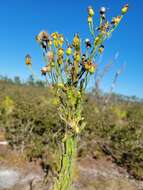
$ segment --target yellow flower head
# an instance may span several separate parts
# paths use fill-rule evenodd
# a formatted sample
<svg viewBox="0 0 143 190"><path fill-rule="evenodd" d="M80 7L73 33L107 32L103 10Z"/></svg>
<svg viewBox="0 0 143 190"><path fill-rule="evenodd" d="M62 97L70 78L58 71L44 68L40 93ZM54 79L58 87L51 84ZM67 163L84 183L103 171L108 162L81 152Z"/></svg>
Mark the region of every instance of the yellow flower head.
<svg viewBox="0 0 143 190"><path fill-rule="evenodd" d="M88 8L88 15L91 17L95 16L94 15L94 11L92 7L90 5Z"/></svg>
<svg viewBox="0 0 143 190"><path fill-rule="evenodd" d="M63 48L59 48L58 51L57 55L58 53L58 57L63 57L64 53L64 52Z"/></svg>
<svg viewBox="0 0 143 190"><path fill-rule="evenodd" d="M58 48L59 44L58 38L57 40L54 40L53 42L55 47Z"/></svg>
<svg viewBox="0 0 143 190"><path fill-rule="evenodd" d="M116 16L118 17L114 17L111 22L112 24L117 25L118 25L121 20L121 16Z"/></svg>
<svg viewBox="0 0 143 190"><path fill-rule="evenodd" d="M57 40L59 36L58 32L55 32L51 34L51 37L55 40Z"/></svg>
<svg viewBox="0 0 143 190"><path fill-rule="evenodd" d="M129 5L127 4L121 9L123 10L121 10L123 15L126 14L129 8Z"/></svg>
<svg viewBox="0 0 143 190"><path fill-rule="evenodd" d="M73 39L73 44L72 42L73 46L74 47L77 49L81 48L80 47L80 40L79 35L76 34Z"/></svg>
<svg viewBox="0 0 143 190"><path fill-rule="evenodd" d="M59 65L63 64L63 58L61 57L60 58L59 57L57 61Z"/></svg>
<svg viewBox="0 0 143 190"><path fill-rule="evenodd" d="M89 71L91 69L92 63L89 59L86 63L85 61L84 68L85 66L85 70Z"/></svg>
<svg viewBox="0 0 143 190"><path fill-rule="evenodd" d="M31 60L31 56L28 54L27 56L26 54L25 61L26 65L31 65L32 64Z"/></svg>
<svg viewBox="0 0 143 190"><path fill-rule="evenodd" d="M64 38L63 35L60 35L59 38L59 45L62 46L64 42Z"/></svg>

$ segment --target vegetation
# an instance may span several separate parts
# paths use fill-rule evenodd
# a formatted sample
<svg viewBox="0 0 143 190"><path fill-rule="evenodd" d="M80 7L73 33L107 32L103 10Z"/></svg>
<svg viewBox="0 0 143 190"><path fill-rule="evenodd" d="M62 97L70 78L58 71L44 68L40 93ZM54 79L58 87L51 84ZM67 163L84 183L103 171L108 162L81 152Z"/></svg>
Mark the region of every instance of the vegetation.
<svg viewBox="0 0 143 190"><path fill-rule="evenodd" d="M56 102L50 88L46 89L46 88L28 85L19 85L2 80L0 82L0 86L2 90L0 96L0 130L6 131L6 137L12 148L22 153L31 161L39 158L44 163L43 168L48 174L48 165L53 169L53 175L56 175L55 171L57 170L59 157L57 144L61 141L64 128L63 124L59 118L56 109ZM97 96L94 92L86 94L86 103L84 109L83 114L87 123L85 128L79 136L78 145L78 157L81 158L89 155L97 159L103 155L103 153L110 155L116 163L126 168L131 175L138 179L142 179L143 173L142 163L143 161L143 155L142 151L143 137L143 102L130 97L126 97L118 95L112 95L108 104L105 110L103 110L104 99L106 95Z"/></svg>

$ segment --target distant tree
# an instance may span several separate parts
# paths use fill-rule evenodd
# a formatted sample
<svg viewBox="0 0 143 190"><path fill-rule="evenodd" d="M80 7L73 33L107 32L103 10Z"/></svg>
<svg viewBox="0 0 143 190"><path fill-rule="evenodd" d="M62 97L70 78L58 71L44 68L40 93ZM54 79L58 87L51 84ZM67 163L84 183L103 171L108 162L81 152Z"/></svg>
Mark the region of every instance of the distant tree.
<svg viewBox="0 0 143 190"><path fill-rule="evenodd" d="M30 85L34 86L35 84L34 77L31 75L28 77L27 84Z"/></svg>
<svg viewBox="0 0 143 190"><path fill-rule="evenodd" d="M21 83L20 77L19 76L15 76L14 79L14 83L20 85Z"/></svg>

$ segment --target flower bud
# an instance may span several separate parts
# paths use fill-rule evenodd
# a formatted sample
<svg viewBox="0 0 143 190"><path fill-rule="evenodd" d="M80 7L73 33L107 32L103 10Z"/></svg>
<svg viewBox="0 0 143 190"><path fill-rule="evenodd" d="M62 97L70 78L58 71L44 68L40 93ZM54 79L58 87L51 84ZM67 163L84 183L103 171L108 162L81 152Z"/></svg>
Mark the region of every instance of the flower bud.
<svg viewBox="0 0 143 190"><path fill-rule="evenodd" d="M66 51L66 55L69 56L72 54L72 48L69 46Z"/></svg>
<svg viewBox="0 0 143 190"><path fill-rule="evenodd" d="M95 16L94 15L94 11L92 7L90 5L88 8L88 15L91 17Z"/></svg>
<svg viewBox="0 0 143 190"><path fill-rule="evenodd" d="M55 32L51 34L51 37L55 40L57 40L59 36L58 32Z"/></svg>
<svg viewBox="0 0 143 190"><path fill-rule="evenodd" d="M26 54L25 61L26 65L31 65L32 64L31 60L31 56L28 54L27 56Z"/></svg>
<svg viewBox="0 0 143 190"><path fill-rule="evenodd" d="M99 53L102 54L104 50L104 46L102 45L101 45L98 50Z"/></svg>
<svg viewBox="0 0 143 190"><path fill-rule="evenodd" d="M88 23L91 23L92 21L92 17L90 16L88 16Z"/></svg>
<svg viewBox="0 0 143 190"><path fill-rule="evenodd" d="M127 3L122 9L123 10L121 10L123 15L127 13L129 6Z"/></svg>
<svg viewBox="0 0 143 190"><path fill-rule="evenodd" d="M95 71L95 65L92 65L89 70L90 74L93 74Z"/></svg>

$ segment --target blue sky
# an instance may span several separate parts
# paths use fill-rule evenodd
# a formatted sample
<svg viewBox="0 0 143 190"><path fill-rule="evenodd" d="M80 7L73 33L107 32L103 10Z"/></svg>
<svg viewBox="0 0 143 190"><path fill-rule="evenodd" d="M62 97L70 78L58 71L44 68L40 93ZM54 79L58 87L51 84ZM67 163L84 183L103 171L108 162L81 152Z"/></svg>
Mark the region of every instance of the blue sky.
<svg viewBox="0 0 143 190"><path fill-rule="evenodd" d="M1 30L0 35L0 74L12 77L18 75L24 79L28 77L30 73L25 66L24 62L25 54L30 53L33 60L33 66L38 75L40 72L40 68L44 65L41 54L41 50L35 41L35 37L39 31L43 29L51 33L55 31L62 33L70 40L72 39L74 33L80 32L82 38L90 37L87 22L87 6L92 5L95 10L95 22L98 21L97 16L99 8L102 6L108 7L108 14L109 18L120 14L120 9L125 3L129 3L130 8L128 13L122 21L118 29L114 33L111 39L106 42L105 46L106 48L102 60L103 64L107 64L114 56L119 51L119 56L116 62L108 74L104 79L102 83L102 87L104 90L108 90L114 75L118 68L120 68L122 64L126 63L126 67L125 70L119 78L116 87L115 92L121 93L127 95L135 95L143 98L143 62L142 58L143 52L143 20L142 22L143 14L143 0L68 0L70 1L62 0L4 0L0 0L0 26Z"/></svg>

